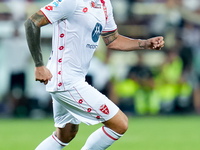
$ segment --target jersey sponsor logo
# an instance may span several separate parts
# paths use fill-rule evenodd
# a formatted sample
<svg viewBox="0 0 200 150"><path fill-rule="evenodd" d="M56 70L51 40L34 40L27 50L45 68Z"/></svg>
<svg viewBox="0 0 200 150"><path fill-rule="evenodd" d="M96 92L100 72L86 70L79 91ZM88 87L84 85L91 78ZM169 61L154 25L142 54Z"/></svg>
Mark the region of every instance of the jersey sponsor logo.
<svg viewBox="0 0 200 150"><path fill-rule="evenodd" d="M48 5L48 6L45 7L46 10L51 11L53 10L53 6Z"/></svg>
<svg viewBox="0 0 200 150"><path fill-rule="evenodd" d="M97 45L88 44L87 43L86 48L93 49L95 49L99 46Z"/></svg>
<svg viewBox="0 0 200 150"><path fill-rule="evenodd" d="M108 115L109 114L109 110L107 106L105 105L107 104L104 104L100 106L100 111L104 112L103 113Z"/></svg>
<svg viewBox="0 0 200 150"><path fill-rule="evenodd" d="M96 23L96 24L92 32L92 38L93 42L97 42L102 31L102 25L100 23Z"/></svg>

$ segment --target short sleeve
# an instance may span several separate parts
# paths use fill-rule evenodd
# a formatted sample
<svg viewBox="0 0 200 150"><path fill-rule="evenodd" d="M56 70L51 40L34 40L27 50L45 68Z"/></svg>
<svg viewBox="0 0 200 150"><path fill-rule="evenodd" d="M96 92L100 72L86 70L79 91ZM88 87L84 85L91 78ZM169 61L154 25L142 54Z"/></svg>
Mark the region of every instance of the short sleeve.
<svg viewBox="0 0 200 150"><path fill-rule="evenodd" d="M105 0L106 2L106 4L108 15L107 21L104 29L103 30L104 32L113 31L117 29L117 26L115 22L113 14L113 10L110 0Z"/></svg>
<svg viewBox="0 0 200 150"><path fill-rule="evenodd" d="M46 18L50 21L48 22L53 23L59 20L68 18L69 17L74 13L76 6L76 0L54 0L54 1L50 3L39 10L46 16Z"/></svg>

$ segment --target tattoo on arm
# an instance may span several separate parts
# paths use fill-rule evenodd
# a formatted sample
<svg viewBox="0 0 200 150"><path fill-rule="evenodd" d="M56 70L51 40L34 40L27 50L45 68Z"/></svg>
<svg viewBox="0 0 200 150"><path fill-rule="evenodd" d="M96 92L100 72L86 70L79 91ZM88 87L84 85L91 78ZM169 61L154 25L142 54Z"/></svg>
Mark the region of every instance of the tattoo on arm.
<svg viewBox="0 0 200 150"><path fill-rule="evenodd" d="M30 18L39 28L39 26L43 26L47 24L49 24L49 22L46 17L45 17L41 11L38 11L38 12L31 16Z"/></svg>
<svg viewBox="0 0 200 150"><path fill-rule="evenodd" d="M106 45L108 45L114 41L116 38L117 40L118 35L119 35L117 30L110 32L106 32L101 34L103 38Z"/></svg>
<svg viewBox="0 0 200 150"><path fill-rule="evenodd" d="M142 42L138 42L140 48L144 48L144 46L140 43Z"/></svg>
<svg viewBox="0 0 200 150"><path fill-rule="evenodd" d="M141 41L139 41L138 44L139 48L144 49L145 49L145 43Z"/></svg>
<svg viewBox="0 0 200 150"><path fill-rule="evenodd" d="M36 13L28 19L26 21L24 24L25 25L26 37L29 48L30 51L34 61L36 67L39 67L44 65L43 60L40 44L40 27L49 23L45 16L39 12L37 13Z"/></svg>

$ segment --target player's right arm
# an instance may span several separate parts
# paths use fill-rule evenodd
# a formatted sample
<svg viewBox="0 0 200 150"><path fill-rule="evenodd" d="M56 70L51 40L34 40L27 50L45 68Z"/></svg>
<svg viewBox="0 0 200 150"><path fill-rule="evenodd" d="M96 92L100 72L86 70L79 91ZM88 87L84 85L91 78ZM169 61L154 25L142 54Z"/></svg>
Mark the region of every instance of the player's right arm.
<svg viewBox="0 0 200 150"><path fill-rule="evenodd" d="M164 45L164 40L162 36L156 37L151 38L146 40L134 39L123 36L119 34L117 30L109 32L102 32L102 34L101 34L105 43L109 49L125 51L144 50L142 49L157 50L161 50L161 49Z"/></svg>
<svg viewBox="0 0 200 150"><path fill-rule="evenodd" d="M44 84L47 84L50 79L52 78L52 74L50 72L44 65L41 49L40 44L40 28L45 25L49 24L49 22L47 18L45 17L41 11L38 11L25 21L24 26L25 24L26 37L29 48L35 64L35 80L37 81L44 82Z"/></svg>

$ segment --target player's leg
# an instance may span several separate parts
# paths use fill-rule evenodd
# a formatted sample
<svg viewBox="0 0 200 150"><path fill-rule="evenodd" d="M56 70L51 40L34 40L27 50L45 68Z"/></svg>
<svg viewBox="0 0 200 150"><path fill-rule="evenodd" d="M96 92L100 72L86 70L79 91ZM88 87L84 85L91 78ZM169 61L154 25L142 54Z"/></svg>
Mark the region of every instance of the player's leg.
<svg viewBox="0 0 200 150"><path fill-rule="evenodd" d="M128 119L126 115L120 110L118 112L114 117L107 121L103 123L105 126L111 129L119 134L123 134L127 131L128 127Z"/></svg>
<svg viewBox="0 0 200 150"><path fill-rule="evenodd" d="M128 127L128 119L124 113L110 100L108 98L92 87L88 85L83 83L83 84L74 87L75 90L72 91L71 94L76 102L79 103L79 108L85 110L80 113L75 113L79 115L78 118L83 122L85 122L86 117L87 119L86 123L90 124L94 124L98 122L103 122L104 126L100 128L90 135L82 149L83 150L103 150L107 148L111 145L123 135L126 131ZM83 120L81 119L84 118Z"/></svg>
<svg viewBox="0 0 200 150"><path fill-rule="evenodd" d="M69 123L67 124L66 124L64 128L61 128L57 127L55 132L55 136L61 141L65 143L69 143L76 135L78 131L79 125Z"/></svg>
<svg viewBox="0 0 200 150"><path fill-rule="evenodd" d="M63 143L56 137L54 133L48 137L43 141L39 144L35 150L61 150L67 145L69 144L67 143Z"/></svg>
<svg viewBox="0 0 200 150"><path fill-rule="evenodd" d="M36 149L37 150L60 150L64 148L64 147L68 145L68 144L75 136L78 131L78 126L80 125L77 125L69 123L70 124L65 124L67 125L63 128L56 128L56 130L52 135L47 138L41 143L40 143Z"/></svg>
<svg viewBox="0 0 200 150"><path fill-rule="evenodd" d="M59 101L59 102L69 113L76 117L76 119L87 124L91 124L91 125L102 122L106 125L102 127L93 133L91 135L88 139L82 150L103 150L110 146L125 133L128 127L128 120L125 114L119 110L119 108L111 101L97 90L85 83L81 83L81 84L75 86L70 90L63 92L56 92L51 94L53 98L54 98ZM59 127L66 124L66 120L62 117L62 113L58 113L60 114L56 122L60 122L58 127L58 125L59 124L55 124L58 128ZM73 121L76 122L76 121L73 117ZM65 120L64 121L59 121L61 120Z"/></svg>
<svg viewBox="0 0 200 150"><path fill-rule="evenodd" d="M128 119L124 113L120 110L119 110L115 116L109 120L105 122L104 123L105 126L102 127L97 130L90 135L85 144L82 148L81 150L104 150L110 146L117 140L121 137L122 137L124 133L125 133L128 128Z"/></svg>
<svg viewBox="0 0 200 150"><path fill-rule="evenodd" d="M53 98L53 106L54 118L56 130L54 133L47 138L41 143L40 143L36 149L37 150L61 150L66 146L67 146L69 142L73 139L78 131L78 129L80 121L76 120L66 109Z"/></svg>

